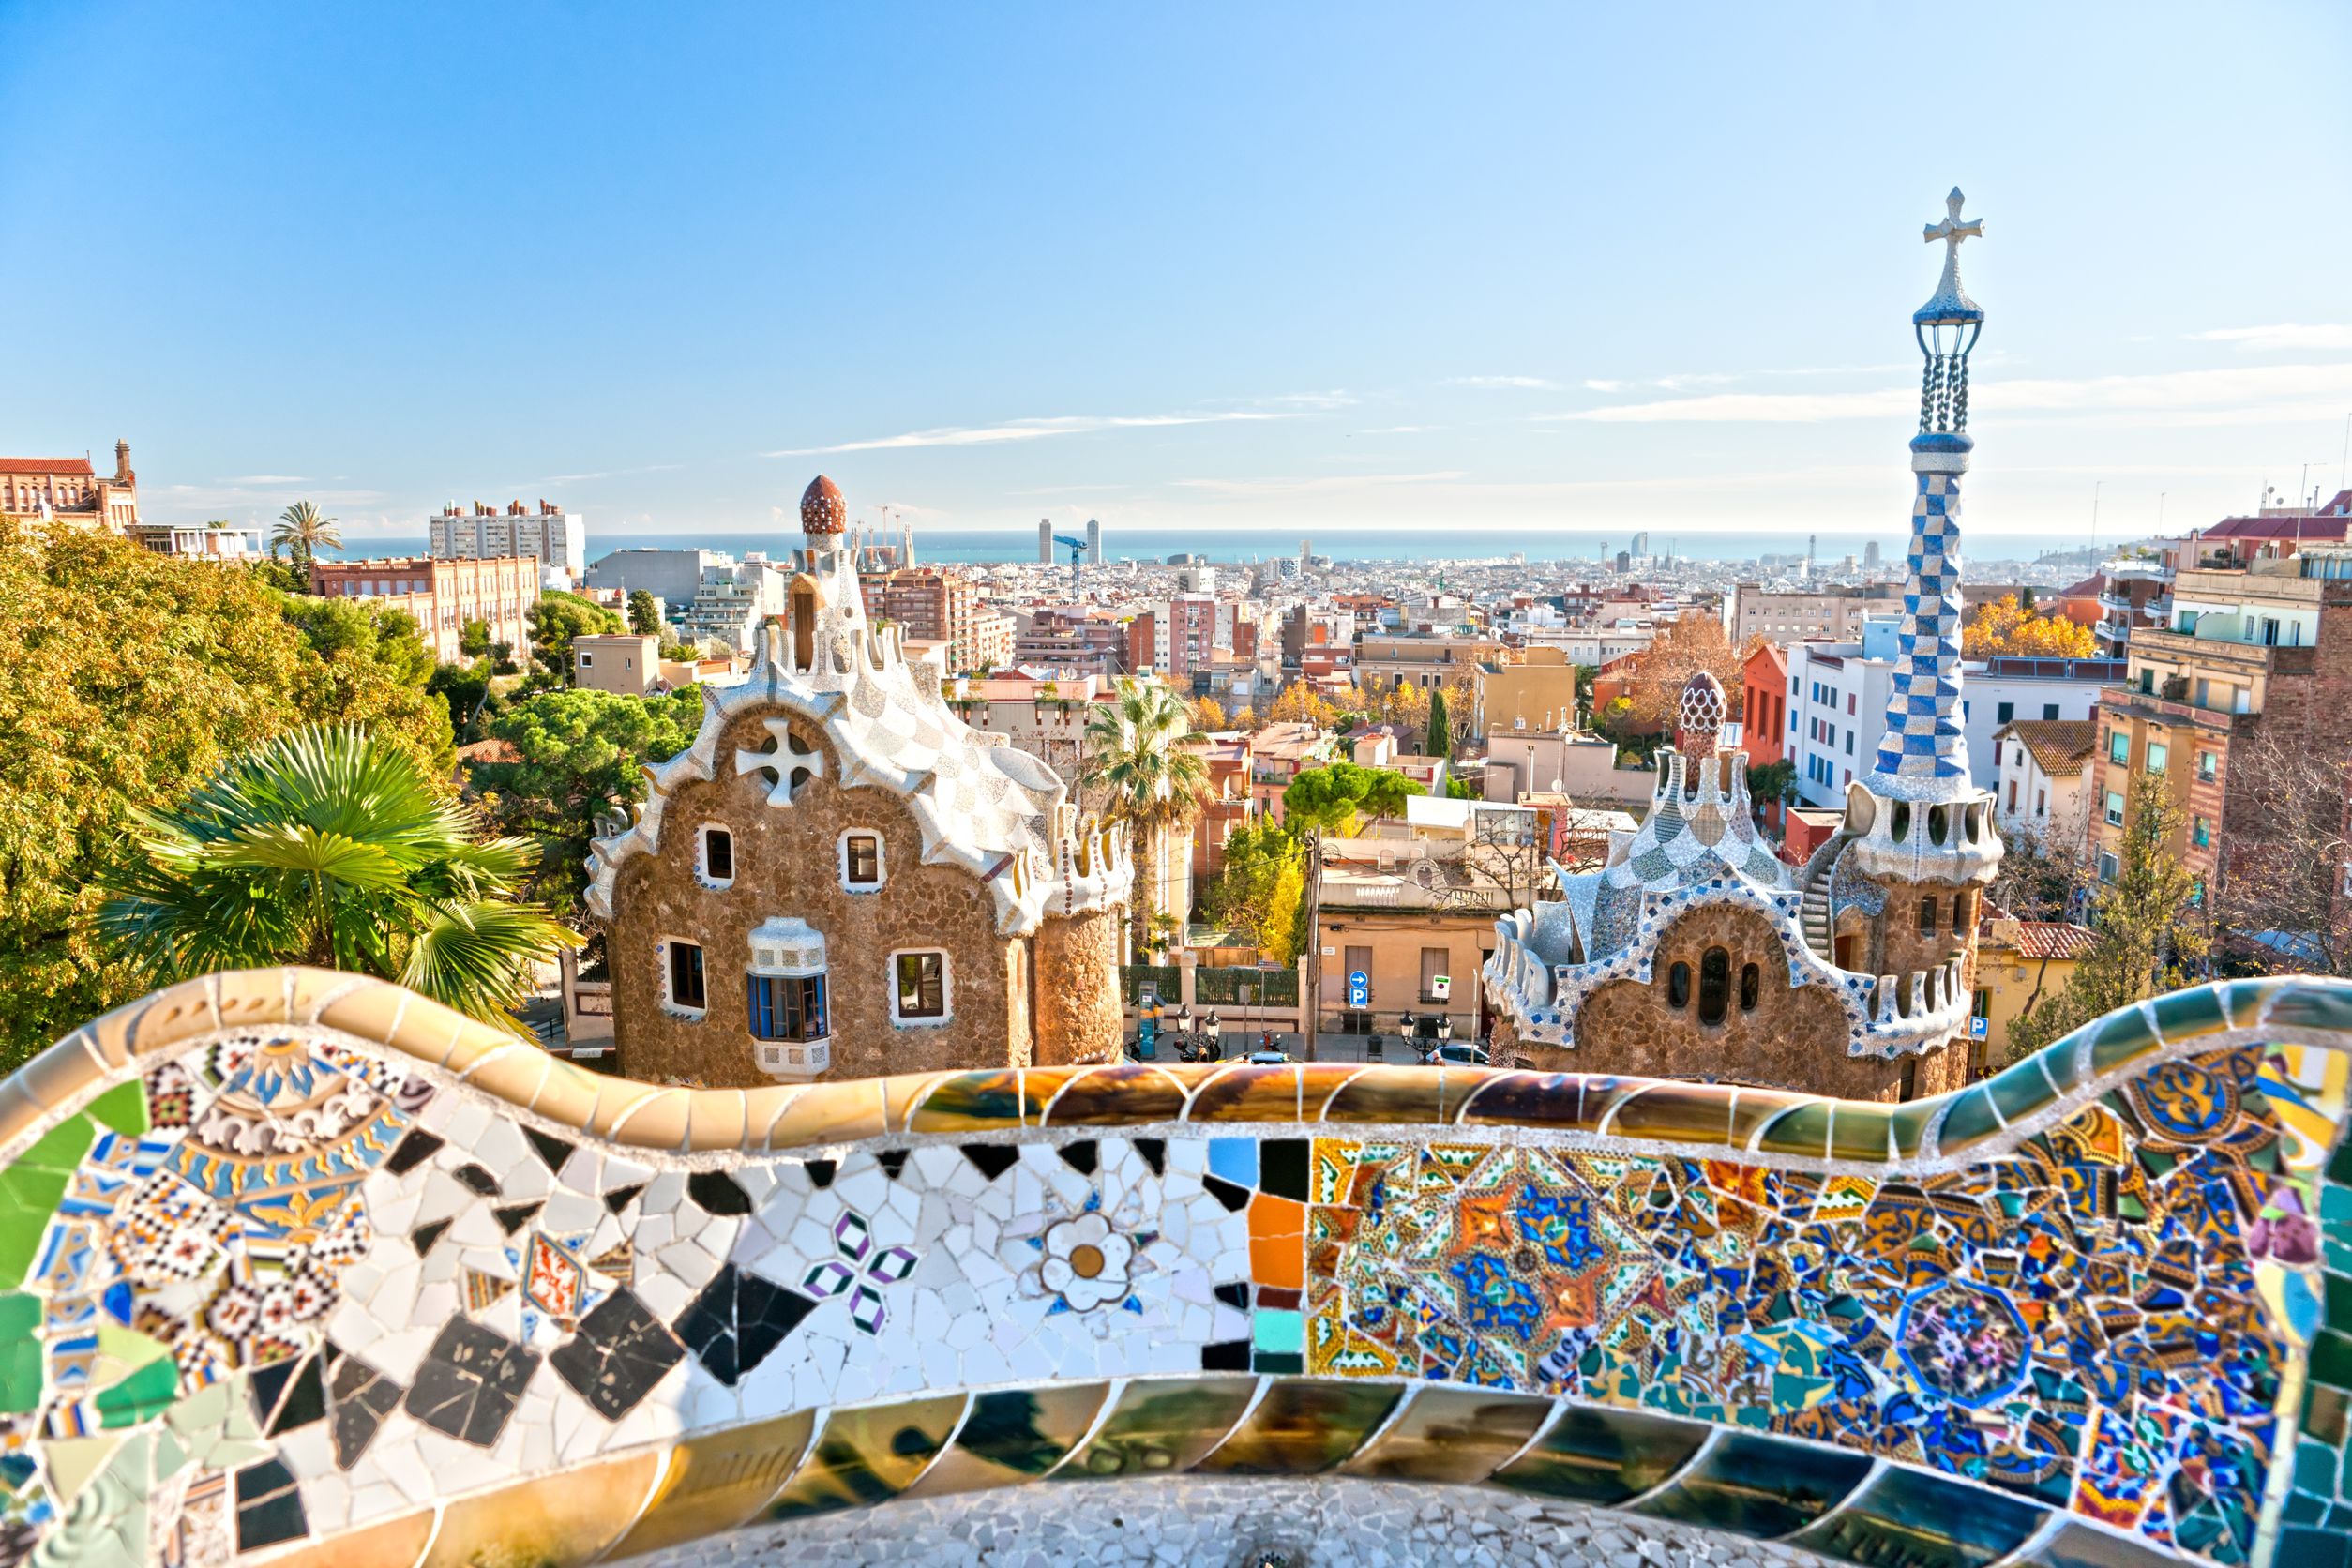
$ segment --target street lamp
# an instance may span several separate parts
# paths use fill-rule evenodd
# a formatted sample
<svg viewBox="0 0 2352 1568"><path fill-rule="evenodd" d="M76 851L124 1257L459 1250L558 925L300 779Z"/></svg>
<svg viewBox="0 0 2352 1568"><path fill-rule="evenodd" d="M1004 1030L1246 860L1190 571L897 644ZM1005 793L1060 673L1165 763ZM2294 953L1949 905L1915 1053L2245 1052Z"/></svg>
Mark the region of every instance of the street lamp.
<svg viewBox="0 0 2352 1568"><path fill-rule="evenodd" d="M1398 1028L1400 1034L1410 1040L1415 1033L1417 1021L1414 1015L1408 1011L1400 1014Z"/></svg>
<svg viewBox="0 0 2352 1568"><path fill-rule="evenodd" d="M1219 1042L1220 1016L1213 1009L1207 1015L1204 1020L1204 1027L1210 1035L1213 1042Z"/></svg>
<svg viewBox="0 0 2352 1568"><path fill-rule="evenodd" d="M1440 1042L1450 1040L1453 1035L1453 1027L1450 1016L1442 1014L1438 1019L1435 1026L1437 1037Z"/></svg>
<svg viewBox="0 0 2352 1568"><path fill-rule="evenodd" d="M1193 1015L1188 1005L1181 1006L1175 1020L1180 1033L1190 1033Z"/></svg>

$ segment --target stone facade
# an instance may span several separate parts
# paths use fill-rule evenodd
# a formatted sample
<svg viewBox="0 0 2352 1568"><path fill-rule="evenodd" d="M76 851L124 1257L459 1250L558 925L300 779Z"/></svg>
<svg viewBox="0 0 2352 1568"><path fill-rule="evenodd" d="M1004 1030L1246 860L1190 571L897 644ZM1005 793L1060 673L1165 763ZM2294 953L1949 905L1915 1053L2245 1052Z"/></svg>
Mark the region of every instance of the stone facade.
<svg viewBox="0 0 2352 1568"><path fill-rule="evenodd" d="M1022 1063L1029 1055L1026 942L999 935L985 886L958 867L923 864L921 834L904 805L882 789L840 787L841 759L810 729L794 727L789 744L824 756L824 772L801 786L790 809L771 808L762 779L735 776L683 784L667 804L663 836L677 835L676 852L631 858L617 874L609 936L620 1069L652 1082L682 1078L711 1087L748 1087L771 1080L757 1065L746 1034L746 965L751 931L774 916L798 917L826 938L832 1029L831 1073L843 1077ZM947 1019L894 1025L892 955L914 947L948 956ZM663 1000L668 942L692 940L703 947L705 1005L700 1017L685 1014ZM841 873L842 841L852 832L881 837L883 882L871 892L850 892ZM731 835L732 884L715 887L699 865L705 828ZM721 749L754 748L766 740L766 715L756 709L726 722ZM1105 989L1116 1009L1115 972Z"/></svg>
<svg viewBox="0 0 2352 1568"><path fill-rule="evenodd" d="M741 686L704 687L705 718L690 748L650 770L651 795L632 825L595 842L588 907L608 921L615 1035L623 1071L642 1078L745 1088L770 1080L1108 1060L1119 1050L1118 939L1136 875L1123 833L1079 818L1063 781L1041 762L964 725L942 700L936 671L907 656L900 634L867 624L849 553L840 548L843 501L822 477L802 503L807 547L797 553L783 618L761 628L765 664Z"/></svg>
<svg viewBox="0 0 2352 1568"><path fill-rule="evenodd" d="M1949 1045L1916 1058L1857 1057L1823 1052L1821 1043L1845 1033L1846 1015L1836 996L1821 986L1793 987L1780 935L1761 914L1734 906L1697 908L1667 926L1658 943L1650 984L1621 979L1599 987L1583 1001L1575 1049L1531 1046L1515 1051L1520 1064L1546 1070L1701 1078L1726 1082L1790 1087L1853 1099L1906 1099L1961 1086L1967 1052ZM1726 997L1721 1022L1708 1023L1702 1016L1702 978L1710 951L1724 951ZM1687 966L1688 999L1676 1006L1670 978L1676 964ZM1756 971L1753 1007L1748 1004L1745 972L1751 964Z"/></svg>

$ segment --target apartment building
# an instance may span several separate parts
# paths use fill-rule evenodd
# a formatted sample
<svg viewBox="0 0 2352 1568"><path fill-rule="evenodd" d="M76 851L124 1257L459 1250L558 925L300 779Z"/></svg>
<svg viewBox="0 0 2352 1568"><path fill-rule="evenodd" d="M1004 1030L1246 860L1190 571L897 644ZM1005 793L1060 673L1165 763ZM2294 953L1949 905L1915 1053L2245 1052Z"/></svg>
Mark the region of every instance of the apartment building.
<svg viewBox="0 0 2352 1568"><path fill-rule="evenodd" d="M1788 732L1787 711L1792 689L1789 685L1787 658L1782 645L1768 640L1758 644L1742 664L1742 708L1744 739L1751 766L1770 766L1787 756Z"/></svg>
<svg viewBox="0 0 2352 1568"><path fill-rule="evenodd" d="M1796 765L1798 790L1807 803L1826 808L1844 805L1846 786L1868 770L1883 731L1899 653L1897 619L1871 618L1858 641L1802 641L1787 644L1787 704L1780 737L1786 754ZM1996 777L1992 737L2000 727L2020 718L2084 720L2125 667L2118 661L2003 657L1965 663L1966 693L1960 707L1974 777Z"/></svg>
<svg viewBox="0 0 2352 1568"><path fill-rule="evenodd" d="M2128 680L2103 692L2092 830L2103 873L2118 869L2122 838L2130 821L2133 777L2144 774L2164 779L2183 818L2172 849L2194 874L2215 883L2226 870L2220 852L2224 835L2253 826L2265 805L2254 788L2231 788L2232 759L2266 735L2300 749L2340 755L2352 746L2352 549L2307 545L2293 553L2255 558L2248 569L2186 569L2174 579L2172 613L2166 628L2137 630L2131 639Z"/></svg>
<svg viewBox="0 0 2352 1568"><path fill-rule="evenodd" d="M763 628L769 618L784 614L791 580L786 571L761 554L753 553L737 563L722 555L706 567L678 619L684 640L706 647L715 646L730 656L753 654L764 648Z"/></svg>
<svg viewBox="0 0 2352 1568"><path fill-rule="evenodd" d="M898 626L906 637L942 641L947 646L947 666L953 673L1007 668L1013 663L1016 636L1012 618L981 604L978 585L963 574L933 567L915 567L859 575L866 610L871 619Z"/></svg>
<svg viewBox="0 0 2352 1568"><path fill-rule="evenodd" d="M2095 719L2017 719L1998 729L1994 735L1996 816L2004 829L2027 831L2076 849L2083 848L2088 818L2088 779L2100 742L2101 724Z"/></svg>
<svg viewBox="0 0 2352 1568"><path fill-rule="evenodd" d="M1876 584L1858 588L1787 589L1743 580L1735 589L1727 628L1735 647L1755 637L1780 643L1806 639L1846 641L1859 638L1865 615L1883 615L1899 605L1899 591L1894 585Z"/></svg>
<svg viewBox="0 0 2352 1568"><path fill-rule="evenodd" d="M453 501L429 521L429 555L445 559L478 559L526 556L537 560L543 566L562 570L566 583L580 583L586 576L584 518L541 499L529 509L518 499L503 509L477 502L462 512Z"/></svg>
<svg viewBox="0 0 2352 1568"><path fill-rule="evenodd" d="M1111 677L1128 672L1126 632L1117 618L1108 611L1074 607L1038 606L1017 617L1010 662L1021 668L1049 670L1058 675Z"/></svg>
<svg viewBox="0 0 2352 1568"><path fill-rule="evenodd" d="M582 586L590 591L647 592L672 609L682 611L696 598L707 575L715 568L732 568L736 564L730 554L701 549L634 548L608 552L587 569Z"/></svg>
<svg viewBox="0 0 2352 1568"><path fill-rule="evenodd" d="M1250 791L1259 814L1277 823L1284 821L1283 792L1300 772L1333 761L1337 756L1336 743L1329 733L1306 722L1283 722L1265 726L1250 737Z"/></svg>
<svg viewBox="0 0 2352 1568"><path fill-rule="evenodd" d="M440 662L461 662L463 628L471 621L486 622L491 643L508 642L519 656L529 647L527 612L540 593L539 565L535 558L513 557L480 560L453 560L415 557L312 562L312 592L322 596L360 598L405 611L416 620L426 646Z"/></svg>
<svg viewBox="0 0 2352 1568"><path fill-rule="evenodd" d="M1482 661L1471 668L1473 701L1470 716L1473 731L1552 730L1576 726L1581 717L1576 698L1576 665L1555 647L1530 647L1523 650L1519 662Z"/></svg>
<svg viewBox="0 0 2352 1568"><path fill-rule="evenodd" d="M1380 691L1409 685L1429 687L1470 683L1481 663L1505 664L1515 656L1500 638L1445 634L1368 634L1360 639L1356 651L1357 680L1368 690Z"/></svg>

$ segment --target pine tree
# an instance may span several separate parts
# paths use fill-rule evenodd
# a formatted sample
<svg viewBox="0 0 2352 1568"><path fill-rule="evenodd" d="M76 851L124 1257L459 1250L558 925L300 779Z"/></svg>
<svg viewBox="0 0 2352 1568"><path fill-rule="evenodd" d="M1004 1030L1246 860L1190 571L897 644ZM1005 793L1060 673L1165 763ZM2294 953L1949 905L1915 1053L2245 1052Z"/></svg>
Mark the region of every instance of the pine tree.
<svg viewBox="0 0 2352 1568"><path fill-rule="evenodd" d="M1453 741L1445 693L1441 687L1431 693L1425 750L1428 755L1451 759Z"/></svg>
<svg viewBox="0 0 2352 1568"><path fill-rule="evenodd" d="M2190 969L2206 951L2201 886L2168 849L2182 814L2160 779L2140 772L2133 778L2117 876L2096 894L2092 915L2099 940L2072 973L2064 988L2011 1026L2011 1054L2023 1056L2099 1018L2155 992L2177 988L2190 979Z"/></svg>

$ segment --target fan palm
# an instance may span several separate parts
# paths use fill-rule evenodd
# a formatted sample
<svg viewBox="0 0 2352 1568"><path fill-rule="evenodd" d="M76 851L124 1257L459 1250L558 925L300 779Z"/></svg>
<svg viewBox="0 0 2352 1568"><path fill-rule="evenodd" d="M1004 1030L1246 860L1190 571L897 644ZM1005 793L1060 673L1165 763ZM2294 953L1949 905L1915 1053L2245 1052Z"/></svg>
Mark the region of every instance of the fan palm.
<svg viewBox="0 0 2352 1568"><path fill-rule="evenodd" d="M1208 792L1207 767L1201 753L1181 744L1194 732L1187 708L1168 687L1123 678L1117 685L1115 701L1099 708L1088 721L1086 736L1088 758L1081 783L1104 794L1108 817L1127 824L1144 853L1150 888L1135 911L1139 925L1154 913L1184 914L1164 908L1174 880L1168 863L1174 830L1190 825L1198 817Z"/></svg>
<svg viewBox="0 0 2352 1568"><path fill-rule="evenodd" d="M300 962L388 977L474 1018L519 1028L509 1010L530 993L530 966L578 940L543 910L512 900L511 892L537 861L537 850L523 838L475 839L473 814L439 793L413 758L356 727L315 727L278 738L237 760L181 806L143 816L137 855L102 883L97 927L115 951L159 985L226 968Z"/></svg>
<svg viewBox="0 0 2352 1568"><path fill-rule="evenodd" d="M289 505L273 528L270 541L273 557L280 545L286 546L294 565L306 573L318 550L323 547L339 549L342 546L337 519L322 517L314 504L306 499Z"/></svg>

